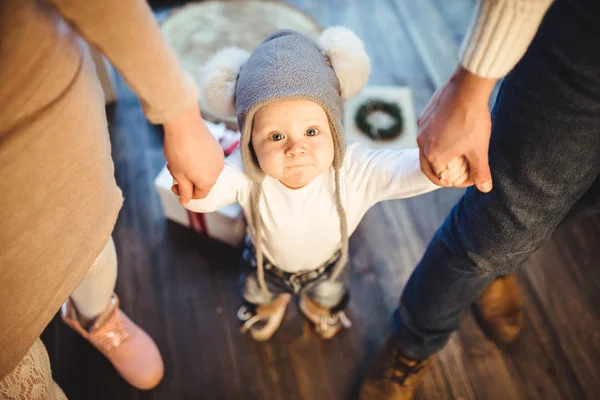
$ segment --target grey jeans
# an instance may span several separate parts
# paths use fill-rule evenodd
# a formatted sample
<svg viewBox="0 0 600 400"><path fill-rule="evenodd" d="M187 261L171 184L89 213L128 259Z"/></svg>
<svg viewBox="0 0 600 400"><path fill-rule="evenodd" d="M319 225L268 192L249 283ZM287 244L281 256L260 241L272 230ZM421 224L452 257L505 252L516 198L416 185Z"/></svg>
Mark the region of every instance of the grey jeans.
<svg viewBox="0 0 600 400"><path fill-rule="evenodd" d="M335 280L331 280L328 272L332 269L339 257L339 252L332 256L325 266L325 272L302 284L295 282L293 276L288 279L274 274L272 270L279 267L272 265L264 256L265 280L271 295L265 294L261 289L258 282L255 254L255 250L250 238L247 237L241 261L241 274L239 280L240 292L244 302L250 305L262 305L271 303L279 294L289 293L294 295L304 293L310 297L314 302L324 307L337 311L341 310L346 307L349 297L349 269L347 265Z"/></svg>

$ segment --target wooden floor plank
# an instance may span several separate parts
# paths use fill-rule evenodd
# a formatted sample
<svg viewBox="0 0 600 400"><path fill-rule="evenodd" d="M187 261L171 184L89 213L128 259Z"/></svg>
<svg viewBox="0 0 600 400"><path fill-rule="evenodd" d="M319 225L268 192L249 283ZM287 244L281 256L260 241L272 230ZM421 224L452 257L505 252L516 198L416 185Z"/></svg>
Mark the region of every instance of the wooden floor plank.
<svg viewBox="0 0 600 400"><path fill-rule="evenodd" d="M432 0L426 0L415 2L408 0L392 0L401 19L405 23L418 52L436 88L440 87L451 75L457 65L460 48L473 14L476 3L472 0L458 0L454 1ZM495 86L490 97L489 108L493 108L500 85L500 80Z"/></svg>
<svg viewBox="0 0 600 400"><path fill-rule="evenodd" d="M557 338L557 342L569 365L586 398L595 398L600 391L600 348L598 344L600 328L600 320L598 316L598 305L591 302L592 300L578 283L568 265L579 257L568 248L561 245L560 236L564 235L566 227L561 227L550 240L549 245L544 246L544 251L538 251L532 257L525 270L533 288L541 303L549 323L547 327ZM597 236L594 243L590 237L590 245L586 251L595 253L596 260L600 259L597 244Z"/></svg>
<svg viewBox="0 0 600 400"><path fill-rule="evenodd" d="M409 0L392 0L400 19L407 29L421 59L436 88L438 87L450 77L454 68L457 64L458 60L459 47L455 41L451 39L453 35L445 22L439 9L433 0L421 0L417 2Z"/></svg>
<svg viewBox="0 0 600 400"><path fill-rule="evenodd" d="M473 391L479 399L501 400L506 399L516 400L525 398L523 393L518 392L516 383L513 378L509 369L505 363L499 350L494 344L489 341L479 329L472 314L469 313L464 316L458 336L460 345L462 352L462 359L465 371L473 387Z"/></svg>
<svg viewBox="0 0 600 400"><path fill-rule="evenodd" d="M571 272L576 285L581 289L583 295L589 298L589 303L595 308L592 310L596 316L600 315L600 275L600 258L599 243L597 239L600 235L600 213L596 215L568 225L561 227L553 237L557 245L562 249L561 253L566 257L566 266Z"/></svg>
<svg viewBox="0 0 600 400"><path fill-rule="evenodd" d="M454 41L460 47L472 18L474 9L476 4L476 0L454 0L450 1L444 0L433 0L435 5L443 19L451 35L450 39Z"/></svg>
<svg viewBox="0 0 600 400"><path fill-rule="evenodd" d="M444 373L451 393L445 398L450 398L468 400L477 398L462 358L462 347L458 340L458 335L453 335L448 344L438 355L439 362Z"/></svg>
<svg viewBox="0 0 600 400"><path fill-rule="evenodd" d="M564 356L557 341L558 339L548 328L549 322L539 298L535 295L535 291L530 282L525 271L529 267L525 265L517 274L517 279L523 297L524 309L524 316L523 329L520 336L511 348L502 352L503 357L509 365L520 392L528 399L579 399L584 398L581 389L567 360Z"/></svg>

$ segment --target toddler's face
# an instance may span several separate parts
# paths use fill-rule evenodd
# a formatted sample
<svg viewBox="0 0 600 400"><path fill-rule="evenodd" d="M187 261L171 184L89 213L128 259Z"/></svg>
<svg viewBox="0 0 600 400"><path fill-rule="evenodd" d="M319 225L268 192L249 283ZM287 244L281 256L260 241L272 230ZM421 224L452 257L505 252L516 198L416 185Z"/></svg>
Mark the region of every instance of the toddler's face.
<svg viewBox="0 0 600 400"><path fill-rule="evenodd" d="M332 165L334 154L333 140L327 116L323 108L316 103L306 100L287 100L270 103L263 107L256 113L253 121L251 142L261 168L268 175L278 180L289 188L296 189L306 185Z"/></svg>

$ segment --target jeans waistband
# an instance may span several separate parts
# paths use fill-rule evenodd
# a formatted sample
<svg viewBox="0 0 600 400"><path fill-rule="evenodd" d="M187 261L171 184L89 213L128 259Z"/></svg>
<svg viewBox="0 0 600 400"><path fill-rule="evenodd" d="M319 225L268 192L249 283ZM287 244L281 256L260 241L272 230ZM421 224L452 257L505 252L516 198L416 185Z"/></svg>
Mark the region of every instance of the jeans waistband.
<svg viewBox="0 0 600 400"><path fill-rule="evenodd" d="M319 279L325 275L328 275L334 267L341 256L341 250L337 251L324 263L312 270L306 270L294 272L289 272L282 269L271 263L267 258L263 256L263 264L265 273L277 278L283 282L296 293L300 292L305 286ZM251 240L247 236L244 251L242 257L246 263L254 268L257 266L256 259L256 250Z"/></svg>

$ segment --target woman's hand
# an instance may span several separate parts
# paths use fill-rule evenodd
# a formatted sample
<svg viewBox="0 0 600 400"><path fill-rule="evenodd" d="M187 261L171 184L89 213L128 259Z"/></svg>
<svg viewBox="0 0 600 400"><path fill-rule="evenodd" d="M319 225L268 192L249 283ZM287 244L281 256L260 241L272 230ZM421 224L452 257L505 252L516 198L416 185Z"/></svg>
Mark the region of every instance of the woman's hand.
<svg viewBox="0 0 600 400"><path fill-rule="evenodd" d="M488 153L491 130L491 120L488 102L496 80L482 78L472 74L460 66L446 84L437 90L419 119L418 123L420 131L417 141L420 151L421 169L434 183L443 186L467 187L475 184L480 191L489 192L492 188L492 181L488 161ZM465 158L468 173L457 176L465 163Z"/></svg>
<svg viewBox="0 0 600 400"><path fill-rule="evenodd" d="M173 177L177 182L177 192L181 204L186 204L192 199L200 199L206 197L217 180L224 166L224 156L222 148L210 132L201 117L199 107L196 105L172 120L164 124L164 152L167 162L167 167Z"/></svg>

